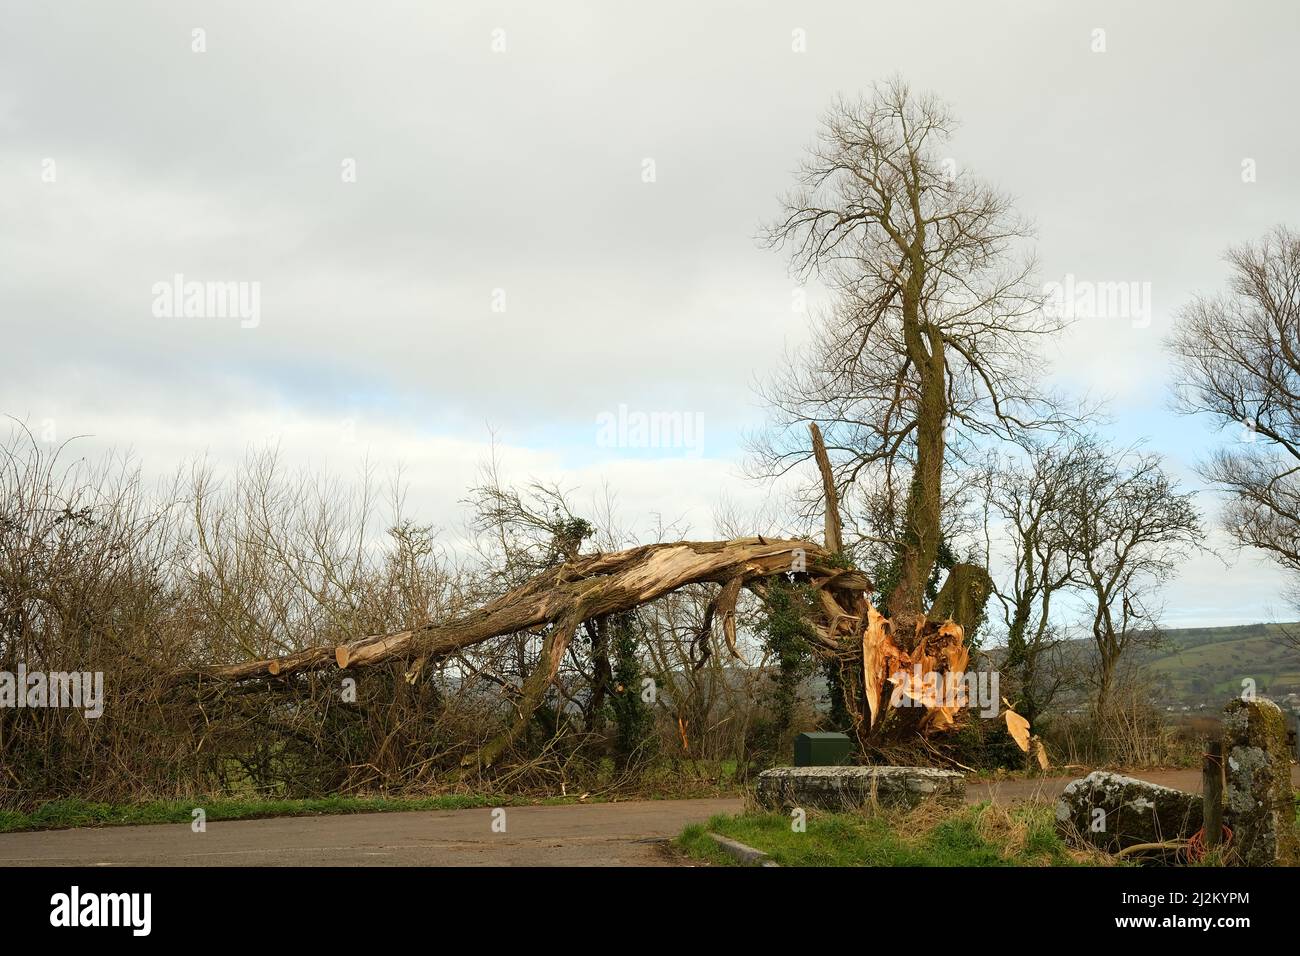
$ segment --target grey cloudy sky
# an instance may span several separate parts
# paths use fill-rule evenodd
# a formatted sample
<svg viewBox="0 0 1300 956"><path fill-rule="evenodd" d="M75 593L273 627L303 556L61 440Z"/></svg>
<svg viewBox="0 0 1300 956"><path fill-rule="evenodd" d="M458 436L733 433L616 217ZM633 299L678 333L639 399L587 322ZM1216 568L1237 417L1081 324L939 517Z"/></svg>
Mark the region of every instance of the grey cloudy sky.
<svg viewBox="0 0 1300 956"><path fill-rule="evenodd" d="M502 3L0 2L0 412L88 438L83 447L129 446L160 473L198 453L233 462L248 446L275 440L293 459L347 471L365 454L380 468L404 461L418 511L449 526L494 427L510 473L559 477L589 493L608 482L632 520L685 517L702 534L720 497L756 507L769 491L739 478L739 436L763 420L751 387L803 333L783 259L754 242L833 95L856 93L895 72L947 99L962 122L952 159L1004 188L1036 224L1041 278L1150 282L1152 315L1145 328L1124 317L1079 321L1050 356L1060 387L1109 397L1118 440L1148 439L1182 475L1223 436L1169 412L1162 347L1172 312L1192 294L1223 285L1222 248L1300 218L1300 129L1294 121L1300 10L1293 2L1013 3ZM1225 554L1231 564L1195 559L1169 593L1171 623L1234 623L1282 614L1277 573L1253 556ZM154 283L184 277L261 283L260 324L242 329L237 318L159 318L152 310ZM703 415L703 449L630 452L596 442L596 417L619 407ZM1242 161L1253 160L1256 181L1242 182Z"/></svg>

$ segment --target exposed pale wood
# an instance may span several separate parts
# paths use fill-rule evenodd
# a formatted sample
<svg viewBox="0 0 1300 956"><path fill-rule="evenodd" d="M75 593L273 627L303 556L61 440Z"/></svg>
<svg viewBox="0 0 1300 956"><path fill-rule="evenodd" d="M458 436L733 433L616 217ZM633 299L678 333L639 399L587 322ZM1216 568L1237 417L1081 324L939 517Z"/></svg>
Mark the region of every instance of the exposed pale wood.
<svg viewBox="0 0 1300 956"><path fill-rule="evenodd" d="M839 502L828 453L819 426L814 422L810 422L810 429L814 455L820 472L823 488L825 509L824 522L824 541L826 550L833 554L842 552L842 527L839 509Z"/></svg>
<svg viewBox="0 0 1300 956"><path fill-rule="evenodd" d="M723 585L719 592L716 602L717 611L721 615L724 637L731 654L737 659L742 659L736 644L736 605L745 579L739 575L732 578Z"/></svg>

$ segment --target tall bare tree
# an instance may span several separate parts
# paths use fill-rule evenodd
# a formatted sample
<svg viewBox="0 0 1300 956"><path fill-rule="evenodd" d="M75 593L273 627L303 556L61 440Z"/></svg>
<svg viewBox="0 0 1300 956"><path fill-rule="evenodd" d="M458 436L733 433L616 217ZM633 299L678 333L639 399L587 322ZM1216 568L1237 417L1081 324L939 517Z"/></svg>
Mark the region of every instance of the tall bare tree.
<svg viewBox="0 0 1300 956"><path fill-rule="evenodd" d="M1300 235L1280 225L1259 240L1231 247L1224 256L1231 270L1226 293L1197 297L1182 309L1169 346L1176 360L1177 405L1186 412L1211 414L1223 428L1235 430L1238 442L1217 451L1201 467L1201 475L1230 495L1221 520L1229 535L1239 544L1263 549L1296 578L1291 600L1300 607Z"/></svg>
<svg viewBox="0 0 1300 956"><path fill-rule="evenodd" d="M1015 680L1019 712L1034 724L1048 706L1067 676L1053 663L1061 642L1058 599L1073 586L1076 556L1065 519L1080 466L1089 447L1084 440L1069 438L1050 443L1029 443L1024 457L990 473L989 509L1000 524L1008 550L1004 580L995 583L995 594L1001 607L1006 633L1006 651L1001 668Z"/></svg>
<svg viewBox="0 0 1300 956"><path fill-rule="evenodd" d="M1165 473L1159 456L1135 450L1114 451L1092 440L1079 446L1070 465L1070 478L1061 510L1060 530L1072 553L1072 581L1090 602L1090 627L1097 652L1097 709L1106 714L1121 662L1133 648L1158 640L1160 608L1157 595L1159 586L1170 579L1187 555L1201 546L1204 531L1191 492L1180 491L1176 481Z"/></svg>
<svg viewBox="0 0 1300 956"><path fill-rule="evenodd" d="M1055 412L1035 387L1036 338L1059 327L1043 313L1031 282L1032 258L1016 254L1028 231L1003 194L958 170L944 154L955 123L945 105L930 95L915 95L903 81L894 78L860 100L836 102L824 118L820 137L801 167L796 188L785 198L783 216L765 230L769 244L789 249L792 271L800 279L818 276L835 295L835 305L815 322L810 344L790 361L788 371L766 390L776 426L753 444L759 473L780 474L811 455L806 422L820 423L840 488L874 480L876 493L883 487L896 521L882 533L895 561L887 608L902 626L922 613L926 588L940 548L945 496L944 469L951 438L1007 433L1051 421Z"/></svg>

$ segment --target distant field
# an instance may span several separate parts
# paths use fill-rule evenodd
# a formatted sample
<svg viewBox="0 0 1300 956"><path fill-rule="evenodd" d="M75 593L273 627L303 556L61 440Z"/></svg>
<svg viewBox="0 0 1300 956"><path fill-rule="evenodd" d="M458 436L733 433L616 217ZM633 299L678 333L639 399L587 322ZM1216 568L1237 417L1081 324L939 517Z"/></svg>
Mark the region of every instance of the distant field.
<svg viewBox="0 0 1300 956"><path fill-rule="evenodd" d="M1256 692L1279 698L1291 693L1300 694L1300 649L1285 639L1290 635L1300 636L1300 622L1207 628L1177 628L1164 631L1160 647L1143 651L1140 660L1153 680L1157 699L1167 706L1196 708L1202 704L1217 711L1227 699L1242 692L1244 678L1254 679ZM1091 639L1077 639L1064 645L1058 653L1066 655L1079 666L1086 666L1089 656L1095 654ZM990 652L995 666L999 665L1001 648L991 648Z"/></svg>
<svg viewBox="0 0 1300 956"><path fill-rule="evenodd" d="M1300 691L1300 650L1281 639L1286 633L1300 634L1300 624L1261 624L1240 627L1174 629L1167 632L1165 646L1153 654L1148 665L1152 674L1164 687L1171 701L1180 704L1220 701L1224 698L1241 692L1243 679L1252 678L1260 692L1278 695Z"/></svg>

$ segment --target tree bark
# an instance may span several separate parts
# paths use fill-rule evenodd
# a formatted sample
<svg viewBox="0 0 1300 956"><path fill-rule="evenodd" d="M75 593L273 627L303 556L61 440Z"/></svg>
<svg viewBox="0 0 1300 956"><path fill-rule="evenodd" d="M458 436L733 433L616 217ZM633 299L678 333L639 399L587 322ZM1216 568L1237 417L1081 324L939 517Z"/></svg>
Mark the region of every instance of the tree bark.
<svg viewBox="0 0 1300 956"><path fill-rule="evenodd" d="M953 566L927 615L928 620L939 623L950 619L961 626L969 642L981 620L986 602L993 589L993 583L988 571L983 566L963 562Z"/></svg>
<svg viewBox="0 0 1300 956"><path fill-rule="evenodd" d="M889 598L889 613L899 624L900 633L910 631L910 625L923 615L925 591L937 554L940 536L942 477L945 449L945 415L947 406L943 346L937 336L932 336L928 351L921 343L921 332L909 335L909 350L917 364L921 391L917 423L916 459L907 497L902 530L903 538L899 564L899 579Z"/></svg>

